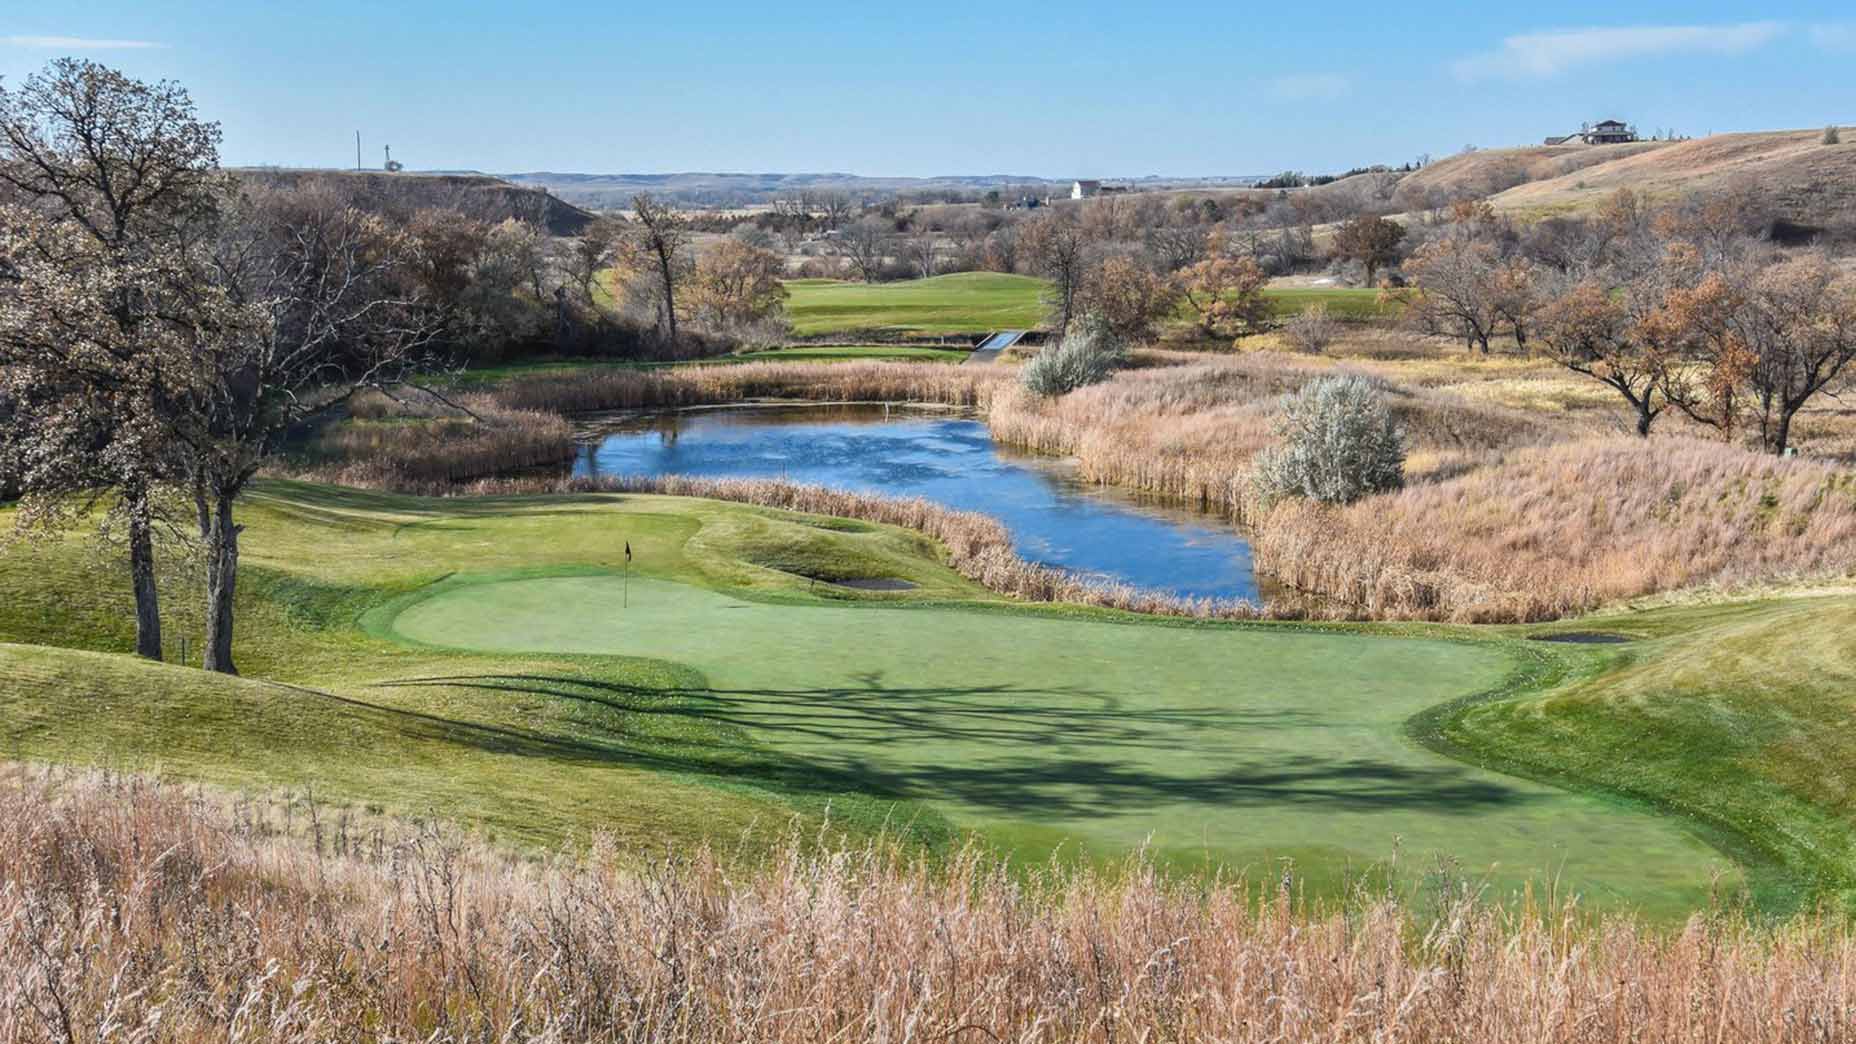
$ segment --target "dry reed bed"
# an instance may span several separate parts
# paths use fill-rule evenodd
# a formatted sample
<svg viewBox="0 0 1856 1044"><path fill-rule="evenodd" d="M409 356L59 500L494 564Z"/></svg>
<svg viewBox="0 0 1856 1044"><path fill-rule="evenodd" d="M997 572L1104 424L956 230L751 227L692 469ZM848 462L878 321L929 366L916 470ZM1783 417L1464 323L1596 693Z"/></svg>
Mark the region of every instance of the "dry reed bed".
<svg viewBox="0 0 1856 1044"><path fill-rule="evenodd" d="M355 397L347 419L319 431L307 450L314 463L297 474L338 484L376 488L455 483L488 476L564 464L572 459L576 450L572 423L556 413L510 408L485 395L461 397L451 404L410 393L398 402L376 392Z"/></svg>
<svg viewBox="0 0 1856 1044"><path fill-rule="evenodd" d="M599 842L586 855L519 864L433 829L357 835L344 816L298 805L293 837L279 833L276 802L225 804L132 779L26 780L0 785L0 1041L637 1041L759 1044L880 1041L1571 1042L1842 1042L1856 1038L1856 944L1847 922L1823 916L1760 929L1730 916L1699 914L1678 931L1656 931L1624 918L1595 923L1572 907L1502 913L1451 892L1422 923L1394 898L1362 898L1341 912L1309 911L1283 891L1260 900L1242 885L1172 884L1138 865L1118 874L1052 871L1026 878L970 851L932 868L881 849L815 855L799 843L747 869L696 853L639 870L622 867Z"/></svg>
<svg viewBox="0 0 1856 1044"><path fill-rule="evenodd" d="M1847 575L1856 569L1856 474L1825 462L1780 459L1711 442L1687 439L1609 439L1513 451L1500 463L1449 481L1412 487L1338 510L1297 502L1277 506L1260 529L1255 547L1260 566L1290 585L1340 600L1358 615L1479 622L1539 620L1586 611L1611 602L1699 585L1733 587L1827 575Z"/></svg>
<svg viewBox="0 0 1856 1044"><path fill-rule="evenodd" d="M611 370L519 377L500 382L490 393L504 407L564 414L721 404L771 397L817 401L920 402L984 408L996 386L1015 380L1015 370L1005 366L869 361L831 364L763 362L720 366L699 366L644 370Z"/></svg>
<svg viewBox="0 0 1856 1044"><path fill-rule="evenodd" d="M988 515L951 509L923 498L890 498L768 479L716 479L671 475L667 476L618 476L484 480L460 489L437 486L422 491L432 493L463 492L473 495L513 495L547 493L642 493L707 498L781 510L863 520L915 530L938 542L946 551L946 563L963 576L996 593L1027 601L1084 605L1155 615L1209 619L1256 619L1266 611L1246 601L1185 597L1092 579L1025 561L1016 554L1006 527Z"/></svg>
<svg viewBox="0 0 1856 1044"><path fill-rule="evenodd" d="M1132 371L1055 400L1039 398L1014 385L995 390L987 416L997 440L1047 454L1075 457L1083 476L1092 481L1132 488L1217 511L1245 525L1263 522L1249 479L1253 457L1274 442L1281 398L1334 368L1268 352L1156 369ZM1503 409L1475 404L1449 393L1387 385L1392 407L1413 449L1410 471L1419 480L1460 473L1485 460L1494 449L1550 440L1553 430L1534 418Z"/></svg>

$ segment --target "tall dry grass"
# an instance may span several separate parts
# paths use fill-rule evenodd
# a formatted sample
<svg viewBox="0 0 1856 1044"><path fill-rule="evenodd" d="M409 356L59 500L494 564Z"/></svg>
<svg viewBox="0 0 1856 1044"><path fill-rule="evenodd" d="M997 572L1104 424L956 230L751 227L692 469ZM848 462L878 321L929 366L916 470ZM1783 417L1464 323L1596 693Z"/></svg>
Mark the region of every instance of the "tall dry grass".
<svg viewBox="0 0 1856 1044"><path fill-rule="evenodd" d="M1004 366L867 361L822 365L806 363L759 362L734 365L560 373L518 377L499 382L490 393L502 407L564 414L721 404L761 398L831 401L923 402L983 409L995 388L1012 380L1015 371Z"/></svg>
<svg viewBox="0 0 1856 1044"><path fill-rule="evenodd" d="M360 395L351 403L348 416L318 432L291 468L295 475L346 485L385 489L458 483L487 476L565 464L573 459L576 447L573 426L566 418L551 412L510 408L485 395L464 396L450 404L411 392L396 401L376 392Z"/></svg>
<svg viewBox="0 0 1856 1044"><path fill-rule="evenodd" d="M1245 525L1262 522L1249 474L1255 456L1273 443L1283 397L1336 368L1272 353L1255 353L1175 366L1124 372L1112 380L1051 400L1008 386L994 392L987 419L996 440L1037 452L1075 458L1086 480L1131 488L1221 513ZM1540 421L1501 408L1474 403L1446 392L1386 385L1386 395L1413 452L1408 469L1421 478L1460 473L1485 460L1493 450L1551 439L1551 429Z"/></svg>
<svg viewBox="0 0 1856 1044"><path fill-rule="evenodd" d="M290 806L291 831L275 803L224 804L136 779L94 779L0 784L0 1041L422 1041L895 1042L1583 1042L1821 1042L1856 1039L1856 944L1847 922L1823 917L1763 928L1729 916L1700 913L1678 931L1657 931L1625 918L1594 923L1571 906L1500 912L1451 889L1427 919L1385 894L1329 913L1239 886L1172 883L1149 870L1017 874L972 851L932 867L880 848L821 854L799 843L751 868L689 852L640 869L619 864L603 846L537 863L512 861L436 829L360 832L314 804Z"/></svg>
<svg viewBox="0 0 1856 1044"><path fill-rule="evenodd" d="M1732 587L1856 572L1856 474L1827 462L1781 459L1698 439L1613 439L1525 449L1507 454L1499 463L1448 481L1419 485L1340 509L1292 501L1276 506L1259 528L1254 548L1260 566L1289 585L1336 600L1357 616L1475 621L1536 620L1577 613L1621 600L1702 585Z"/></svg>

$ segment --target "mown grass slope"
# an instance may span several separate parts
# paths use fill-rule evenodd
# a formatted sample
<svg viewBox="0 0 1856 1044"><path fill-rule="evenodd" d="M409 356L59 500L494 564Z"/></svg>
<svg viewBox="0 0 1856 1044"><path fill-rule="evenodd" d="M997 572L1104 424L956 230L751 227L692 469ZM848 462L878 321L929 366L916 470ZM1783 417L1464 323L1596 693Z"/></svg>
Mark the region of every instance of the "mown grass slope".
<svg viewBox="0 0 1856 1044"><path fill-rule="evenodd" d="M1001 329L1028 329L1040 326L1047 314L1042 298L1046 283L1033 277L985 272L968 272L917 280L871 284L825 279L788 280L786 309L796 335L812 337L863 332L918 335L972 334ZM1341 318L1370 318L1387 314L1388 306L1378 301L1378 291L1371 288L1271 288L1265 293L1276 316L1291 316L1319 303ZM1180 323L1192 319L1190 309L1182 302L1175 317ZM786 357L793 349L787 349L772 357Z"/></svg>
<svg viewBox="0 0 1856 1044"><path fill-rule="evenodd" d="M1588 646L1591 661L1564 684L1532 699L1470 707L1443 726L1443 736L1485 756L1489 763L1578 786L1597 787L1641 797L1684 819L1728 828L1731 844L1751 845L1749 857L1790 867L1800 896L1827 892L1856 901L1856 727L1856 596L1832 591L1823 594L1601 615L1576 624L1642 636L1630 645Z"/></svg>
<svg viewBox="0 0 1856 1044"><path fill-rule="evenodd" d="M1085 611L1029 611L999 604L937 563L935 549L911 532L704 501L652 496L428 500L274 483L248 503L241 682L111 657L10 646L0 656L0 748L17 757L118 765L231 785L313 785L331 799L469 820L517 841L543 841L608 829L635 852L716 839L760 849L796 815L813 828L826 817L855 837L887 829L928 844L968 826L1030 859L1061 851L1111 857L1148 843L1168 862L1278 872L1283 858L1328 891L1402 848L1409 860L1449 854L1502 893L1549 872L1603 900L1674 913L1703 900L1716 856L1682 831L1623 806L1465 767L1410 743L1402 722L1430 704L1482 690L1523 690L1556 671L1553 660L1490 644L1359 636L1342 629L1168 625ZM10 552L0 571L0 640L105 651L128 646L127 596L113 567L72 540ZM908 594L864 595L808 580L828 566L838 575L899 576L920 585ZM177 633L193 630L194 578L177 572L167 584ZM629 590L622 569L625 543L635 550Z"/></svg>
<svg viewBox="0 0 1856 1044"><path fill-rule="evenodd" d="M987 272L968 272L894 283L868 284L825 279L789 280L786 309L795 333L803 337L857 331L926 334L968 334L1008 328L1029 329L1043 318L1042 281L1031 277Z"/></svg>

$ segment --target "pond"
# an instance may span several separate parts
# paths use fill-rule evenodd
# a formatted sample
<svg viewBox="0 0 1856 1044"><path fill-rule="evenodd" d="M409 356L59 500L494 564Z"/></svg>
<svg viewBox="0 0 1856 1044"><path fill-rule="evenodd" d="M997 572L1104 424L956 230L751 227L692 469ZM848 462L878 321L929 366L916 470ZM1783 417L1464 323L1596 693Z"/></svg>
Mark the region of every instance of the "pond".
<svg viewBox="0 0 1856 1044"><path fill-rule="evenodd" d="M1240 531L1214 516L1145 502L1126 493L1081 482L1066 462L1014 453L994 443L983 421L964 415L869 406L780 406L686 411L629 418L599 427L575 460L575 475L665 475L773 478L891 496L920 496L952 507L989 514L1006 524L1022 558L1080 574L1193 597L1261 600L1250 548Z"/></svg>

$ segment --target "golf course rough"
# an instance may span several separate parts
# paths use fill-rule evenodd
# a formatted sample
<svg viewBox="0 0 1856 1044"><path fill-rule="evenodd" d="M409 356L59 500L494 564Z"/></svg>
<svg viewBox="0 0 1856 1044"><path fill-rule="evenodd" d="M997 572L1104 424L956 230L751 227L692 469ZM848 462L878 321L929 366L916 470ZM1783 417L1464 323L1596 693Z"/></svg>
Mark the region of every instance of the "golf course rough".
<svg viewBox="0 0 1856 1044"><path fill-rule="evenodd" d="M963 608L769 604L666 579L598 574L515 578L460 574L399 603L388 629L402 641L474 652L647 657L686 665L706 680L687 713L746 730L756 739L888 798L918 801L1031 861L1060 852L1108 858L1144 847L1168 865L1215 865L1273 879L1287 860L1316 889L1337 887L1395 856L1406 872L1421 873L1445 861L1500 896L1529 883L1580 892L1596 902L1670 913L1703 905L1725 859L1671 821L1620 804L1466 766L1420 747L1404 734L1404 722L1430 706L1500 686L1515 664L1499 644L1285 629L1192 627Z"/></svg>

